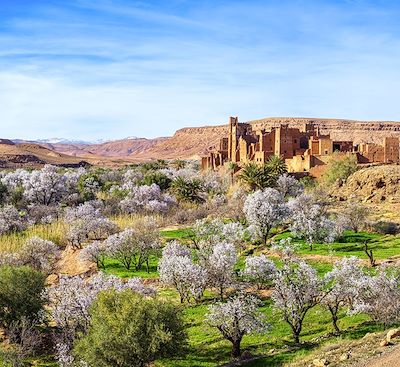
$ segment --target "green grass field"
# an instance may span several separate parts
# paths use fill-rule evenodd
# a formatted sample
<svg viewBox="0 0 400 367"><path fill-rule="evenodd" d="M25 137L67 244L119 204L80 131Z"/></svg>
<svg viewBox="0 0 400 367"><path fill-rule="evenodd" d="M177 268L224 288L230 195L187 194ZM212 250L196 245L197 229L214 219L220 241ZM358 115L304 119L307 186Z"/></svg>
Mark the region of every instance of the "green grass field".
<svg viewBox="0 0 400 367"><path fill-rule="evenodd" d="M300 254L330 256L337 256L341 257L346 256L356 256L362 259L369 259L364 251L364 242L368 241L368 248L372 250L375 258L378 259L387 259L391 257L400 255L400 236L379 234L375 233L361 232L356 233L349 231L345 231L342 237L339 241L328 244L314 244L312 250L310 250L308 245L302 240L294 239L294 243L301 245L299 252ZM272 239L275 241L292 236L289 231L277 235Z"/></svg>
<svg viewBox="0 0 400 367"><path fill-rule="evenodd" d="M244 365L249 367L268 366L280 366L294 358L298 358L307 355L327 341L332 343L344 339L352 339L361 338L365 333L382 330L380 326L373 324L363 315L348 316L342 312L339 325L345 331L339 336L328 336L333 330L331 325L329 312L319 306L311 310L306 317L301 338L303 343L299 346L294 346L291 340L290 328L273 309L269 299L264 299L264 305L261 309L265 314L271 327L268 333L261 335L244 336L242 346L243 350L249 350L253 356L260 357ZM219 333L204 322L209 304L216 300L216 295L209 291L206 292L204 301L200 304L179 305L177 292L173 289L161 287L157 296L176 303L177 309L182 309L187 328L189 343L187 354L182 358L158 360L155 365L159 367L211 367L230 362L230 343L222 339ZM308 261L322 275L332 268L331 257L356 256L363 259L368 259L363 249L364 241L368 241L376 259L386 259L393 256L400 255L400 236L394 236L362 232L358 233L346 232L341 240L331 244L315 244L312 251L303 241L293 241L300 244L299 255L318 255L315 260L311 257ZM146 279L153 279L158 278L157 268L158 258L154 256L150 258L150 272L144 267L139 271L127 270L115 259L107 259L105 272L125 278L130 277L140 277ZM33 233L42 237L56 240L63 228L54 225L48 227L44 226L34 227L21 234L4 236L0 237L0 245L4 250L2 240L6 239L6 249L10 248L10 243L20 243ZM167 230L161 232L164 241L175 240L190 244L190 228ZM44 359L32 359L32 365L43 367L53 367L57 365L48 358ZM250 253L257 254L268 250L268 246L259 246L251 249ZM274 234L273 241L278 241L283 238L291 236L289 232ZM236 270L241 270L244 266L245 255L240 255ZM280 263L279 258L274 258L275 263Z"/></svg>

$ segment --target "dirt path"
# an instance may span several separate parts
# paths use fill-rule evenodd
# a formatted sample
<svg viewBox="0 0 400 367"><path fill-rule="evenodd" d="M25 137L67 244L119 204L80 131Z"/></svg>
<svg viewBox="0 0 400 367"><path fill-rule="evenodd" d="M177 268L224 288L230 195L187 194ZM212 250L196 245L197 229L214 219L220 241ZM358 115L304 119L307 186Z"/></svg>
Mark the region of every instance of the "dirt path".
<svg viewBox="0 0 400 367"><path fill-rule="evenodd" d="M363 362L352 365L352 367L399 367L400 365L400 346L396 346L392 349L387 351L379 356L374 357L367 360Z"/></svg>

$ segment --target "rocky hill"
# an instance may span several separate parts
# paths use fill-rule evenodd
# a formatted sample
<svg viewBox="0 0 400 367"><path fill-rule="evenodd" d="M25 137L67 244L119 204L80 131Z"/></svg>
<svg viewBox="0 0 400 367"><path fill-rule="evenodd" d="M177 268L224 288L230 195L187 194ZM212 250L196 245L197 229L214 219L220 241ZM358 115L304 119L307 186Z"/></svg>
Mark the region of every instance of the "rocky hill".
<svg viewBox="0 0 400 367"><path fill-rule="evenodd" d="M141 160L156 159L160 158L167 159L181 158L188 159L197 159L218 145L219 139L227 134L227 125L221 125L179 129L172 137L167 138L145 139L137 138L120 140L91 145L81 144L51 144L45 145L49 148L65 154L84 157L129 157ZM384 136L400 136L400 122L372 121L361 121L334 119L275 117L249 121L256 128L268 129L281 124L288 124L293 127L300 127L305 123L311 122L320 127L321 134L330 134L334 140L353 140L356 144L362 142L371 142L382 143Z"/></svg>
<svg viewBox="0 0 400 367"><path fill-rule="evenodd" d="M16 144L9 140L4 139L0 139L0 168L7 168L30 167L39 167L45 164L50 164L68 167L75 167L87 165L88 163L77 157L73 157L57 152L48 149L37 144L30 143Z"/></svg>
<svg viewBox="0 0 400 367"><path fill-rule="evenodd" d="M67 143L50 143L40 144L50 149L69 155L92 158L95 157L124 157L133 156L150 150L157 144L169 138L145 139L147 138L127 138L129 139L124 139L95 144L83 144L75 143L71 144Z"/></svg>
<svg viewBox="0 0 400 367"><path fill-rule="evenodd" d="M112 159L114 164L119 164L121 158L125 162L150 160L151 159L198 159L217 146L220 138L227 135L227 125L181 128L171 137L164 137L152 139L138 138L130 138L94 144L76 143L71 144L61 143L41 143L41 145L49 150L101 164L105 158L108 163ZM255 127L269 129L284 123L292 127L301 127L305 123L313 123L320 128L321 133L325 134L329 133L334 140L351 140L355 143L368 142L382 143L384 136L400 136L400 122L382 121L360 121L337 119L307 118L273 117L256 120L247 121Z"/></svg>
<svg viewBox="0 0 400 367"><path fill-rule="evenodd" d="M341 185L332 189L331 195L341 200L345 200L351 198L357 198L365 202L378 203L385 202L396 203L400 203L400 165L376 165L361 169L352 174L343 185Z"/></svg>
<svg viewBox="0 0 400 367"><path fill-rule="evenodd" d="M134 138L111 141L99 144L43 144L47 148L65 154L82 157L86 159L95 159L99 157L128 157L139 161L154 159L174 159L178 158L189 159L198 159L216 146L220 138L227 134L227 126L209 126L211 127L189 128L184 128L179 130L171 137L166 138L164 137L152 139L138 138Z"/></svg>

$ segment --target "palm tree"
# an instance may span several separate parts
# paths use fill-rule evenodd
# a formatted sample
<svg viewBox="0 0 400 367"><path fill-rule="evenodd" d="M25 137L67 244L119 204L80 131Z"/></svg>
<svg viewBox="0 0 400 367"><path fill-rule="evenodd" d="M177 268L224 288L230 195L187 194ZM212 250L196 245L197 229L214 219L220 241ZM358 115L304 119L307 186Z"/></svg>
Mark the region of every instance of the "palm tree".
<svg viewBox="0 0 400 367"><path fill-rule="evenodd" d="M266 164L262 166L260 166L253 162L250 162L244 166L241 170L239 175L239 179L243 182L248 185L251 190L255 190L264 189L264 188L274 186L276 182L276 178L270 167Z"/></svg>
<svg viewBox="0 0 400 367"><path fill-rule="evenodd" d="M204 202L204 198L201 195L203 187L202 182L197 179L185 179L179 176L172 182L170 189L171 191L176 197L180 201L198 203Z"/></svg>
<svg viewBox="0 0 400 367"><path fill-rule="evenodd" d="M287 167L284 160L280 157L275 155L271 155L273 156L270 156L265 164L267 166L270 168L272 174L276 175L278 177L287 172Z"/></svg>

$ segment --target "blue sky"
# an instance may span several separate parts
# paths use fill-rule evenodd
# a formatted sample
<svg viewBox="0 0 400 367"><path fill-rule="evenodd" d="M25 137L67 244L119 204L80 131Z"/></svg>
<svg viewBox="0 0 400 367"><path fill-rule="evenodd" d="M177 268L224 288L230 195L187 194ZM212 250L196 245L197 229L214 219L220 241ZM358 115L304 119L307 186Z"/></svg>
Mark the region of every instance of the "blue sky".
<svg viewBox="0 0 400 367"><path fill-rule="evenodd" d="M176 129L187 126L198 126L224 123L230 115L238 115L241 121L271 116L329 117L374 120L400 120L399 96L400 68L400 5L398 1L374 1L352 0L328 1L273 0L214 1L54 0L0 0L0 137L30 139L60 137L91 140L120 138L128 136L153 137L171 135Z"/></svg>

